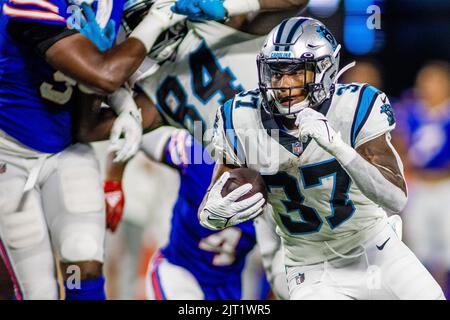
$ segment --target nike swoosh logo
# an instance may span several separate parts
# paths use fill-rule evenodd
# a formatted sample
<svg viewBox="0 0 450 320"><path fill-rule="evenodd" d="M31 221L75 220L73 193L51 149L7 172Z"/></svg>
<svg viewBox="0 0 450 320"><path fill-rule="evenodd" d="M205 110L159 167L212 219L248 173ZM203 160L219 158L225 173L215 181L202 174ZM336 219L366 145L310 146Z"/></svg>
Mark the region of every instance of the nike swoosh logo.
<svg viewBox="0 0 450 320"><path fill-rule="evenodd" d="M207 209L204 210L208 212L211 214L207 216L207 220L211 221L212 222L225 222L225 226L227 224L230 218L221 217L215 218L211 216L218 216L209 210Z"/></svg>
<svg viewBox="0 0 450 320"><path fill-rule="evenodd" d="M312 49L316 49L317 48L322 46L320 45L316 45L308 44L307 46Z"/></svg>
<svg viewBox="0 0 450 320"><path fill-rule="evenodd" d="M377 249L381 251L382 250L383 250L386 244L390 239L390 237L380 246L376 245Z"/></svg>
<svg viewBox="0 0 450 320"><path fill-rule="evenodd" d="M217 221L223 222L225 220L221 219L218 219L212 218L209 216L208 215L207 220L214 222Z"/></svg>

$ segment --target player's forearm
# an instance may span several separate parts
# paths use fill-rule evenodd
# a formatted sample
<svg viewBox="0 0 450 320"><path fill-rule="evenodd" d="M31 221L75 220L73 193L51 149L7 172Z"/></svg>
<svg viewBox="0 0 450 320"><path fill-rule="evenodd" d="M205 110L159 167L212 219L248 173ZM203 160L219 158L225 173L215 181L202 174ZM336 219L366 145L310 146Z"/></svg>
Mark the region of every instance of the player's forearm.
<svg viewBox="0 0 450 320"><path fill-rule="evenodd" d="M261 6L261 10L281 10L292 9L306 6L308 4L309 0L259 0L260 6Z"/></svg>
<svg viewBox="0 0 450 320"><path fill-rule="evenodd" d="M105 182L106 181L122 181L127 162L115 162L113 161L115 157L116 156L114 152L112 152L107 155L106 164Z"/></svg>
<svg viewBox="0 0 450 320"><path fill-rule="evenodd" d="M85 123L80 126L79 132L77 136L78 141L85 143L108 140L109 138L110 132L116 118L115 114L112 110L106 109L101 111L101 115L100 115L94 120L90 123Z"/></svg>
<svg viewBox="0 0 450 320"><path fill-rule="evenodd" d="M309 0L225 0L223 4L229 18L245 15L249 13L263 11L277 11L293 9L299 9L307 4Z"/></svg>
<svg viewBox="0 0 450 320"><path fill-rule="evenodd" d="M135 72L139 67L146 56L147 52L143 44L138 39L130 38L124 42L108 51L104 54L100 60L99 67L100 78L99 80L108 93L112 93L125 83Z"/></svg>
<svg viewBox="0 0 450 320"><path fill-rule="evenodd" d="M139 67L146 55L146 50L142 42L134 38L128 39L121 44L103 53L89 40L80 34L76 34L59 41L47 50L46 56L47 60L55 69L59 70L76 81L99 90L105 93L110 94L117 90L120 86L124 84Z"/></svg>
<svg viewBox="0 0 450 320"><path fill-rule="evenodd" d="M405 207L407 200L406 190L402 190L401 185L404 180L403 177L399 177L397 182L395 184L388 180L380 170L385 170L377 167L365 159L355 150L345 143L341 142L333 154L356 185L366 197L382 207L394 213L398 213Z"/></svg>
<svg viewBox="0 0 450 320"><path fill-rule="evenodd" d="M134 97L135 101L141 111L142 116L143 120L143 128L145 134L160 127L164 125L164 120L162 116L152 101L145 93L140 93Z"/></svg>
<svg viewBox="0 0 450 320"><path fill-rule="evenodd" d="M95 141L105 140L109 137L109 132L116 117L116 115L110 108L101 108L102 101L103 101L105 97L82 93L81 91L77 91L75 95L75 102L76 108L73 109L71 114L72 122L72 126L74 129L74 138L79 142L87 143Z"/></svg>
<svg viewBox="0 0 450 320"><path fill-rule="evenodd" d="M352 161L343 167L357 186L365 196L377 204L393 213L397 213L403 210L407 202L407 196L399 187L388 181L380 171L374 166L364 159L359 154Z"/></svg>
<svg viewBox="0 0 450 320"><path fill-rule="evenodd" d="M282 20L296 15L308 4L308 0L259 0L259 9L253 12L259 11L259 14L250 19L246 19L243 21L241 16L237 16L227 22L228 25L234 28L250 34L256 35L265 36Z"/></svg>

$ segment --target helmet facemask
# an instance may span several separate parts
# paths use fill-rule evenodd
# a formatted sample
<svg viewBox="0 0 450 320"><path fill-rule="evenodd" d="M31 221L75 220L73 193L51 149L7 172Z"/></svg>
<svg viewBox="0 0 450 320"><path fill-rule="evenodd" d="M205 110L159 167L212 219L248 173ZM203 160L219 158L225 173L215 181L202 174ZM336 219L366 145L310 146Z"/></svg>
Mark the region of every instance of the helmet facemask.
<svg viewBox="0 0 450 320"><path fill-rule="evenodd" d="M327 56L316 59L294 58L285 59L275 58L271 59L267 58L260 54L257 59L259 78L259 87L268 106L274 106L276 110L270 111L276 115L280 115L295 119L295 114L307 107L315 108L328 98L334 85L333 80L336 74L334 57ZM300 79L298 79L299 85L290 86L276 85L276 79L282 75L294 77L297 73ZM303 101L295 102L295 98L304 97Z"/></svg>
<svg viewBox="0 0 450 320"><path fill-rule="evenodd" d="M272 111L275 115L280 115L292 118L304 108L311 105L312 94L312 90L315 86L314 82L315 78L316 63L314 60L302 59L283 59L275 58L271 59L260 55L257 60L258 66L259 82L259 86L266 104L275 106Z"/></svg>

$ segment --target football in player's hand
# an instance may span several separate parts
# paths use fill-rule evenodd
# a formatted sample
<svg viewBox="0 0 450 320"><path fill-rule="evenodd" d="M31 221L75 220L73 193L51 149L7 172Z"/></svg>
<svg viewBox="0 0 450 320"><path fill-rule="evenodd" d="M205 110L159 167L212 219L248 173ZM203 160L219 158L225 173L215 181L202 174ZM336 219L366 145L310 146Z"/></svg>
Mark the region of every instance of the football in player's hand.
<svg viewBox="0 0 450 320"><path fill-rule="evenodd" d="M228 179L223 187L221 194L224 197L239 187L247 183L252 184L252 189L246 194L240 197L237 201L240 201L246 199L259 192L263 194L264 199L267 201L268 196L267 193L267 188L265 183L262 177L258 171L248 168L236 168L231 171Z"/></svg>

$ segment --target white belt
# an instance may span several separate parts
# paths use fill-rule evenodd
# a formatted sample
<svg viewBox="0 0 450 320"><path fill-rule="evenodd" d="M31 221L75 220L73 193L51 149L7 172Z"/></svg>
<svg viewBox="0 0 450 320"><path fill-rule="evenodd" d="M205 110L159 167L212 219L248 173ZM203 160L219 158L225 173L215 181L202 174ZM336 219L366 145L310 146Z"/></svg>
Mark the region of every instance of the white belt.
<svg viewBox="0 0 450 320"><path fill-rule="evenodd" d="M33 189L38 179L39 175L40 172L43 166L45 161L49 155L45 154L40 156L39 156L36 161L36 162L31 169L29 175L25 184L23 192L26 193L32 189Z"/></svg>

